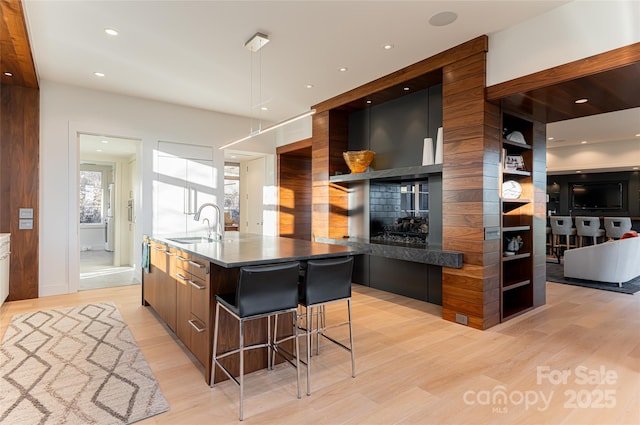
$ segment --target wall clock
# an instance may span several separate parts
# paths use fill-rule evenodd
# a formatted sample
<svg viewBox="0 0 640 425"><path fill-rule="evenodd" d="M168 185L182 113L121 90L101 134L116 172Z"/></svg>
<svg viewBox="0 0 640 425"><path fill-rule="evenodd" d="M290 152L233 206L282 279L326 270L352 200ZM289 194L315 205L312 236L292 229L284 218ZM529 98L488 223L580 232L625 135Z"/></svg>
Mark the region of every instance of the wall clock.
<svg viewBox="0 0 640 425"><path fill-rule="evenodd" d="M502 194L504 199L518 199L522 194L522 187L518 181L512 180L507 180L503 182L502 189Z"/></svg>

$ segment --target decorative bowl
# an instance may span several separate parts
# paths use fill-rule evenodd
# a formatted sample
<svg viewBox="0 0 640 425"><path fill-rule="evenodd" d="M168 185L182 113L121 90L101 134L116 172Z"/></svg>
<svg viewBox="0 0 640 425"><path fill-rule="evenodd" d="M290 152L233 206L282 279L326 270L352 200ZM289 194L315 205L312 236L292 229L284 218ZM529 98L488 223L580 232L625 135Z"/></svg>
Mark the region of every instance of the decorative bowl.
<svg viewBox="0 0 640 425"><path fill-rule="evenodd" d="M371 163L375 156L375 152L370 150L364 150L360 151L351 151L343 152L343 156L346 163L352 173L360 173L364 172Z"/></svg>

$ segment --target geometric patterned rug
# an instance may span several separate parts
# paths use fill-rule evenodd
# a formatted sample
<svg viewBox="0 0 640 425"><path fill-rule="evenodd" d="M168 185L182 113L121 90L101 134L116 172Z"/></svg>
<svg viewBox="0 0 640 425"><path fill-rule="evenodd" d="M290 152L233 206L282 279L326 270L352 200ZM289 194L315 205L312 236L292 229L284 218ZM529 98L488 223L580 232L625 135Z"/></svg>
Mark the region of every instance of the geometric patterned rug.
<svg viewBox="0 0 640 425"><path fill-rule="evenodd" d="M166 411L170 408L152 372L115 305L109 302L34 312L13 316L0 346L0 424L129 424Z"/></svg>

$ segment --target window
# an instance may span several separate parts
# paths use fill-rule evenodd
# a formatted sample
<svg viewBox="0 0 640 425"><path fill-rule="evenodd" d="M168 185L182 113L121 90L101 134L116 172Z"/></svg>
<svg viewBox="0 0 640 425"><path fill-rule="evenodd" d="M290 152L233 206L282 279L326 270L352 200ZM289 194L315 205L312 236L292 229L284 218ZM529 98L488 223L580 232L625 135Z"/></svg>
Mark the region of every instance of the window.
<svg viewBox="0 0 640 425"><path fill-rule="evenodd" d="M237 163L225 163L224 172L224 219L226 228L239 226L240 210L240 165Z"/></svg>
<svg viewBox="0 0 640 425"><path fill-rule="evenodd" d="M103 224L103 173L100 171L80 170L80 224Z"/></svg>

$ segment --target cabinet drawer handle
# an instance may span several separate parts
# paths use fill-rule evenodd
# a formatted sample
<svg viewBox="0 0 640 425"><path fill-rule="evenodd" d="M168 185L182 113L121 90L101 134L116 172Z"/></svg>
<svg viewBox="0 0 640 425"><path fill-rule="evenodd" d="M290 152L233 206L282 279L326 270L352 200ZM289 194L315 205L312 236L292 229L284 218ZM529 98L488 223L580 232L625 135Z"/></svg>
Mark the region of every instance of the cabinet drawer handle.
<svg viewBox="0 0 640 425"><path fill-rule="evenodd" d="M187 261L187 259L180 256L176 254L175 258L177 259L175 260L178 260L182 262Z"/></svg>
<svg viewBox="0 0 640 425"><path fill-rule="evenodd" d="M176 273L176 277L177 277L181 280L186 281L187 279L187 278L179 273Z"/></svg>
<svg viewBox="0 0 640 425"><path fill-rule="evenodd" d="M196 288L200 290L202 290L206 289L206 286L204 285L199 285L195 282L191 280L188 280L189 284Z"/></svg>
<svg viewBox="0 0 640 425"><path fill-rule="evenodd" d="M170 251L168 250L166 250L165 253L166 255L171 256L172 255Z"/></svg>
<svg viewBox="0 0 640 425"><path fill-rule="evenodd" d="M204 266L196 262L189 260L189 264L190 264L198 268L203 268Z"/></svg>
<svg viewBox="0 0 640 425"><path fill-rule="evenodd" d="M165 251L165 248L156 246L153 246L154 249L158 251Z"/></svg>
<svg viewBox="0 0 640 425"><path fill-rule="evenodd" d="M201 333L205 331L206 331L206 327L204 328L200 328L195 324L194 320L188 320L188 323L195 329L197 333Z"/></svg>

